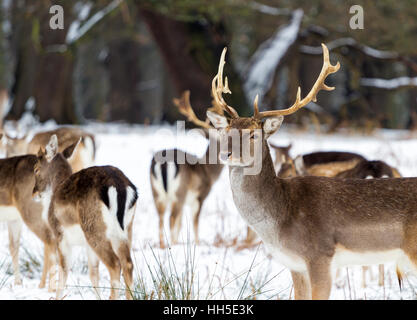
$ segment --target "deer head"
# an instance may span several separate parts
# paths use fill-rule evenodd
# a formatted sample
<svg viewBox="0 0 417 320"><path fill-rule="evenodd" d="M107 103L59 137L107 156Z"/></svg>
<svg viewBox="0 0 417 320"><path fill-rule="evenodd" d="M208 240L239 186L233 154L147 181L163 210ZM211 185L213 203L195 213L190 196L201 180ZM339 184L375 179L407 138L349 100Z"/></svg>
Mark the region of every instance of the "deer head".
<svg viewBox="0 0 417 320"><path fill-rule="evenodd" d="M39 200L47 191L52 190L53 186L61 177L71 175L72 172L67 160L71 158L80 140L65 149L62 153L58 153L58 140L56 135L54 133L45 148L41 147L38 152L36 162L34 166L35 184L32 195L35 199Z"/></svg>
<svg viewBox="0 0 417 320"><path fill-rule="evenodd" d="M214 127L219 130L220 136L227 140L227 146L220 155L220 160L231 166L250 167L253 163L253 156L256 156L256 146L260 145L269 152L267 148L266 140L279 129L285 116L289 115L294 113L312 101L316 101L317 94L322 90L330 91L335 88L327 86L324 82L327 76L338 71L340 67L339 61L336 65L331 65L329 58L329 52L326 46L322 43L323 51L323 65L320 73L310 92L301 100L301 90L299 87L294 105L286 109L266 111L260 112L258 106L258 96L255 97L254 104L254 115L251 117L240 117L234 108L228 105L223 98L224 93L231 93L228 87L227 76L223 82L223 69L225 62L226 47L223 51L221 56L217 75L213 78L212 85L212 94L215 104L218 108L223 110L225 114L208 110L207 115ZM240 146L235 148L233 145L233 136L237 136L235 139L241 141ZM244 152L245 140L249 142L246 148L250 156L245 159ZM263 158L266 152L262 152Z"/></svg>

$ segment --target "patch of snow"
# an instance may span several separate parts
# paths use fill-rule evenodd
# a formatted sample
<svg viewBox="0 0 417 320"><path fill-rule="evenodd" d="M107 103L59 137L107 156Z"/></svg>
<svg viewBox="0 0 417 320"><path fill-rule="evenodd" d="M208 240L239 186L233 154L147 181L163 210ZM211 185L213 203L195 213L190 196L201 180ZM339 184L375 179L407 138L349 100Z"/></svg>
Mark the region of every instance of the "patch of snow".
<svg viewBox="0 0 417 320"><path fill-rule="evenodd" d="M403 87L416 87L417 85L417 77L412 78L408 77L399 77L397 78L390 79L370 78L361 78L360 80L360 84L361 86L378 88L382 89L391 90L397 89Z"/></svg>
<svg viewBox="0 0 417 320"><path fill-rule="evenodd" d="M151 289L153 284L149 269L158 272L157 257L165 267L173 258L178 273L184 273L187 267L187 250L194 250L191 211L185 208L179 244L167 249L159 249L158 216L153 202L149 173L153 153L163 148L177 147L200 156L204 153L207 145L206 140L198 134L176 134L176 126L147 126L92 123L82 128L96 134L98 145L96 165L113 165L119 167L138 188L139 196L133 228L132 252L134 263L134 278L136 282L140 277ZM225 245L245 239L246 227L233 202L227 169L223 171L201 209L200 234L201 244L195 247L195 281L199 281L199 291L194 297L201 299L238 299L247 274L249 283L258 284L269 281L262 289L257 299L293 299L293 293L290 272L277 261L271 259L263 246L240 250L233 246ZM382 159L399 170L405 176L417 176L417 138L404 131L381 130L371 136L343 133L328 135L297 131L284 124L282 129L270 138L272 143L279 145L294 144L290 152L292 156L319 150L334 150L359 152L369 159ZM23 286L14 286L10 267L11 261L8 246L7 226L3 222L0 226L0 299L51 299L56 295L38 287L42 267L22 263L34 255L42 264L43 246L36 236L25 227L22 231L20 258ZM414 287L417 279L414 275L408 273L403 289L399 290L395 273L395 265L386 264L386 287L378 287L377 272L379 266L372 266L373 280L368 273L367 288L361 288L362 270L359 266L342 269L341 286L333 285L331 299L415 299ZM88 276L86 250L80 247L74 249L71 269L64 294L66 299L96 299ZM106 268L100 262L100 287L109 288L109 276ZM50 123L46 125L39 125L35 130L50 129L57 124ZM169 240L168 214L166 214L166 234ZM102 289L102 298L108 298L109 290ZM250 294L250 290L244 292L243 297Z"/></svg>

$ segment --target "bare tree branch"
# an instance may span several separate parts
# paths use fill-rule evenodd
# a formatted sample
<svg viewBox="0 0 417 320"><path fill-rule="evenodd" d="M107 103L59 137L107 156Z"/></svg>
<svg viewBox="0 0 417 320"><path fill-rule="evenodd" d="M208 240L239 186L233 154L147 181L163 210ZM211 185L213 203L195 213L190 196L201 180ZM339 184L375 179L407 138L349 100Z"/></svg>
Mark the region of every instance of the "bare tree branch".
<svg viewBox="0 0 417 320"><path fill-rule="evenodd" d="M282 15L286 15L290 16L292 14L292 10L285 8L278 8L263 4L259 3L255 1L253 1L249 3L250 8L251 8L257 11L265 14L277 16Z"/></svg>
<svg viewBox="0 0 417 320"><path fill-rule="evenodd" d="M417 77L412 78L408 77L401 77L397 78L390 79L370 78L361 78L360 81L360 85L366 87L370 87L388 90L394 90L402 88L413 87L417 87Z"/></svg>
<svg viewBox="0 0 417 320"><path fill-rule="evenodd" d="M328 42L326 45L330 51L334 50L341 47L351 47L356 49L362 52L366 55L376 59L387 59L394 60L399 58L399 54L395 52L391 51L386 51L378 50L362 44L358 43L355 39L351 38L341 38ZM299 49L301 53L313 55L322 55L322 50L321 46L313 46L301 45Z"/></svg>

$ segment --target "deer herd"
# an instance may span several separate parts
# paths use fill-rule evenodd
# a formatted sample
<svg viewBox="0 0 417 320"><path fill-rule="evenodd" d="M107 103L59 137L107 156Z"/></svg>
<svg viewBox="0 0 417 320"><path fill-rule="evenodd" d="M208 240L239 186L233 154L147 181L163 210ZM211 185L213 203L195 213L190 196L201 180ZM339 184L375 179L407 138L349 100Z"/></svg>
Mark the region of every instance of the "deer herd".
<svg viewBox="0 0 417 320"><path fill-rule="evenodd" d="M254 101L254 113L252 117L242 117L223 99L223 94L230 94L227 77L223 77L226 49L222 53L217 73L211 83L212 107L207 110L205 122L197 118L190 103L190 92L186 91L180 99L173 99L177 109L191 122L201 128L208 141L207 151L201 158L177 149L161 150L154 154L150 167L150 184L159 221L159 245L163 249L167 244L164 225L165 213L169 209L170 242L174 245L178 242L184 208L189 205L193 216L194 240L199 243L199 224L201 208L224 167L228 167L232 197L238 211L248 226L246 244L251 245L258 236L272 257L291 271L295 299L329 299L333 281L342 266L362 265L365 273L367 266L379 264L379 285L384 283L384 263L395 262L400 283L405 269L417 266L417 178L402 178L398 170L382 161L371 161L359 154L350 152L323 151L300 155L294 158L290 156L291 146L278 146L268 143L268 138L277 132L285 116L292 114L316 99L321 90L331 91L335 88L325 85L326 78L339 70L340 64L331 65L327 47L323 45L323 66L317 80L303 99L299 88L294 104L286 109L259 111L257 96ZM22 280L19 270L19 246L23 222L44 244L43 269L39 287L44 288L48 279L48 291L55 291L58 299L62 298L71 262L72 246L86 246L90 280L99 298L99 260L105 265L110 275L111 299L117 299L121 288L120 277L124 277L126 298L133 298L132 228L138 196L136 187L121 170L112 166L94 166L96 144L94 135L74 127L61 127L55 130L37 133L28 141L27 136L12 139L4 129L1 138L6 158L0 160L0 220L8 223L9 245L15 285L20 285ZM261 167L255 174L247 174L246 169L254 165L253 157L244 157L244 139L251 155L258 151ZM232 131L242 144L236 153ZM209 158L214 156L217 161L212 163Z"/></svg>

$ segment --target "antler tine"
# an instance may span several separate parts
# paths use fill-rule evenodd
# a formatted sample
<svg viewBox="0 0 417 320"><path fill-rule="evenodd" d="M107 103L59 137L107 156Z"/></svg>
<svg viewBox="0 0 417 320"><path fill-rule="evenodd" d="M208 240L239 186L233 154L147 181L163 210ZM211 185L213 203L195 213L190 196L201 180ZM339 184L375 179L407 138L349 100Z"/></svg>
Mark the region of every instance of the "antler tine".
<svg viewBox="0 0 417 320"><path fill-rule="evenodd" d="M259 117L259 112L258 103L259 95L257 94L254 100L254 117L257 118Z"/></svg>
<svg viewBox="0 0 417 320"><path fill-rule="evenodd" d="M336 87L331 87L327 86L324 82L327 76L338 71L340 67L340 63L338 61L336 65L331 65L329 57L329 52L327 47L322 43L323 53L323 64L322 69L315 83L310 91L305 98L301 100L301 91L300 87L298 87L296 99L295 103L289 108L281 110L276 110L260 112L255 111L255 115L254 116L260 119L262 118L281 115L283 116L288 115L294 113L298 110L306 105L311 101L316 102L317 98L317 94L322 90L331 91ZM257 97L255 99L256 108L257 110Z"/></svg>
<svg viewBox="0 0 417 320"><path fill-rule="evenodd" d="M218 72L216 76L212 79L212 94L214 101L213 106L219 107L225 111L234 118L238 118L238 114L235 109L228 105L223 98L222 94L225 93L231 94L228 84L228 80L226 76L223 85L223 71L225 63L225 57L227 49L226 46L222 52L218 68Z"/></svg>
<svg viewBox="0 0 417 320"><path fill-rule="evenodd" d="M187 120L192 122L198 126L208 129L212 128L208 122L200 121L202 120L198 119L194 112L190 103L190 91L188 90L184 91L180 99L175 98L174 97L173 102L177 107L180 113L187 117Z"/></svg>

